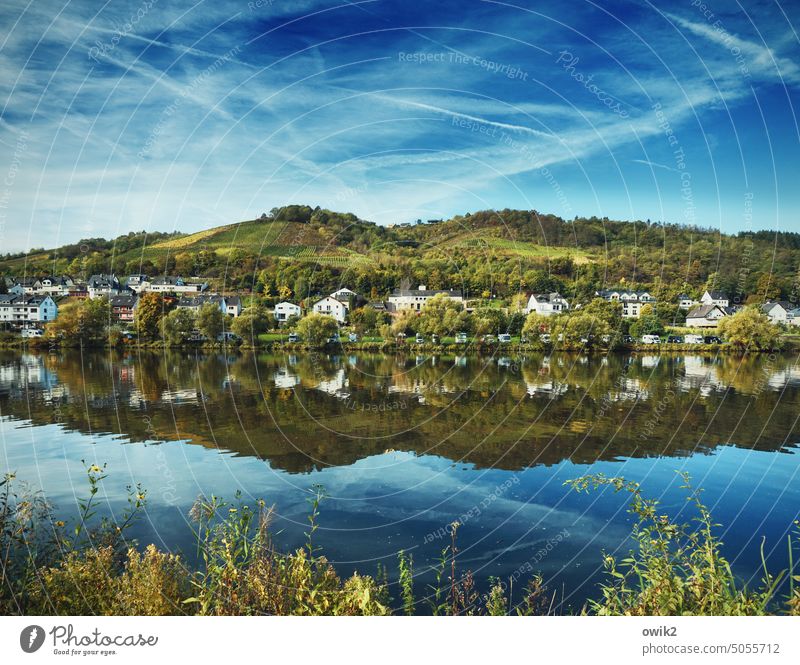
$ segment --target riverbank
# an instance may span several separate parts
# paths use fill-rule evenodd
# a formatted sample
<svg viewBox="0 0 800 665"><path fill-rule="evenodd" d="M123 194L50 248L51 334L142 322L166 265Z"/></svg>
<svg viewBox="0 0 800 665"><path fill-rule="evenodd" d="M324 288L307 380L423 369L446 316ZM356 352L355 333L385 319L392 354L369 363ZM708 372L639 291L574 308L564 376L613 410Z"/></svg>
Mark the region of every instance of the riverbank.
<svg viewBox="0 0 800 665"><path fill-rule="evenodd" d="M107 476L105 465L87 467L88 495L78 503L80 510L74 525L54 519L52 509L41 495L29 492L10 472L0 482L0 610L6 615L347 615L432 614L436 616L481 615L551 615L559 591L550 591L542 575L532 567L528 578L491 579L488 589L477 589L471 570L463 571L459 557L459 520L448 524L434 584L422 590L415 586L414 555L397 551L397 573L390 582L386 568L379 566L374 575L355 573L343 580L316 545L315 534L323 518L325 494L320 487L309 501L307 543L293 552L277 552L270 535L274 511L261 500L254 507L240 500L230 503L217 497L197 499L188 516L196 541L198 564L150 544L144 547L126 538L129 527L142 516L147 502L147 492L139 486L128 489L130 507L113 522L97 517L95 498ZM643 496L637 482L591 474L568 482L564 491L585 492L610 488L630 495L628 510L633 519L633 551L624 559L601 555L607 576L597 595L577 610L580 614L660 616L682 614L710 616L800 615L800 591L791 583L788 592L778 592L781 578L794 579L794 569L773 574L766 571L762 584L751 588L735 577L722 553L714 519L685 475L687 497L700 523L678 522L660 508L658 501ZM510 591L516 581L520 590L514 605Z"/></svg>

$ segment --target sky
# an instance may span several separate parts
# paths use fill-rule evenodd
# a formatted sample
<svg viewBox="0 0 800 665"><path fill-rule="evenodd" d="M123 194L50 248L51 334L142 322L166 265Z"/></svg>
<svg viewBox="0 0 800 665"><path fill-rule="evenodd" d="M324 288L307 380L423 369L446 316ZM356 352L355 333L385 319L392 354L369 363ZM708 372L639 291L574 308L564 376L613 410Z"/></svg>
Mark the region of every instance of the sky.
<svg viewBox="0 0 800 665"><path fill-rule="evenodd" d="M313 0L71 2L3 0L0 17L0 253L56 246L88 237L113 237L133 230L189 232L255 217L275 207L297 202L347 212L383 224L442 218L484 209L533 209L565 217L590 216L685 223L732 232L750 229L800 230L800 129L795 108L800 99L800 1L542 2L471 0L428 2Z"/></svg>

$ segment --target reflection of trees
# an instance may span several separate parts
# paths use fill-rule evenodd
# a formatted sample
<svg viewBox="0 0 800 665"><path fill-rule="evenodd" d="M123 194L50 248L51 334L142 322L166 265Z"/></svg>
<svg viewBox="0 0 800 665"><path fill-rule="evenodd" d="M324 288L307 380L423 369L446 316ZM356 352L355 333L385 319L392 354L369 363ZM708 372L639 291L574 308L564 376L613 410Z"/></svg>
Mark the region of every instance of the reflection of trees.
<svg viewBox="0 0 800 665"><path fill-rule="evenodd" d="M64 352L42 358L42 364L57 380L60 402L57 412L45 383L32 383L24 393L0 385L1 412L45 424L57 420L69 429L122 435L133 441L184 438L198 445L223 448L268 459L273 466L301 472L318 466L347 464L389 448L435 454L480 465L513 468L571 460L582 463L622 456L678 455L732 441L736 445L776 450L792 432L800 391L792 382L781 395L781 408L774 409L790 359L761 356L710 358L695 363L697 357L556 354L519 359L435 357L364 355L353 357L318 354L209 356L184 351L134 354ZM273 380L279 369L298 375L302 383L287 389ZM0 354L0 366L21 362L19 354Z"/></svg>

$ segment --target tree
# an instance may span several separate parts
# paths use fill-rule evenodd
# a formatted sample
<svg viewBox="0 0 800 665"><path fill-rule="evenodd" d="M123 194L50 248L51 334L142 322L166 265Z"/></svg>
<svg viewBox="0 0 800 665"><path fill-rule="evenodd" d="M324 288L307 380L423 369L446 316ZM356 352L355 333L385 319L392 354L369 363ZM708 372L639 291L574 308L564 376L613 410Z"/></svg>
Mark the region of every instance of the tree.
<svg viewBox="0 0 800 665"><path fill-rule="evenodd" d="M582 312L578 312L566 317L566 322L563 329L563 341L570 345L584 344L590 346L594 344L601 338L610 333L611 328L607 321L600 317L590 313Z"/></svg>
<svg viewBox="0 0 800 665"><path fill-rule="evenodd" d="M213 302L209 302L202 305L197 314L196 326L203 335L210 341L216 341L223 330L224 324L223 314L218 304Z"/></svg>
<svg viewBox="0 0 800 665"><path fill-rule="evenodd" d="M338 332L338 323L333 317L317 313L312 313L298 321L297 329L305 341L306 341L312 346L320 346L325 344L326 340Z"/></svg>
<svg viewBox="0 0 800 665"><path fill-rule="evenodd" d="M160 324L162 337L165 342L170 345L179 345L185 342L187 338L191 335L195 327L196 319L194 312L186 308L177 308L162 318Z"/></svg>
<svg viewBox="0 0 800 665"><path fill-rule="evenodd" d="M723 318L719 321L718 328L719 333L733 346L742 350L752 349L757 350L770 350L779 348L781 331L758 307L748 307L731 316Z"/></svg>
<svg viewBox="0 0 800 665"><path fill-rule="evenodd" d="M664 326L659 317L650 308L650 313L644 313L640 314L639 318L630 325L630 334L638 339L645 335L660 335L664 333Z"/></svg>
<svg viewBox="0 0 800 665"><path fill-rule="evenodd" d="M462 308L461 304L451 299L445 294L437 294L427 301L418 318L416 329L419 333L443 335L454 332L454 327L458 325L458 314Z"/></svg>
<svg viewBox="0 0 800 665"><path fill-rule="evenodd" d="M372 307L365 307L354 309L350 315L350 321L357 333L362 334L376 330L378 326L378 312Z"/></svg>
<svg viewBox="0 0 800 665"><path fill-rule="evenodd" d="M507 320L504 312L497 308L482 308L475 311L473 317L476 334L497 334L505 331L507 327Z"/></svg>
<svg viewBox="0 0 800 665"><path fill-rule="evenodd" d="M522 335L527 337L530 340L536 340L540 334L550 333L552 322L552 317L545 316L534 311L529 313L522 328Z"/></svg>
<svg viewBox="0 0 800 665"><path fill-rule="evenodd" d="M254 305L247 308L237 317L233 319L230 326L232 331L244 340L249 340L251 344L255 345L259 335L268 331L273 325L272 316L267 312L265 308L259 305Z"/></svg>
<svg viewBox="0 0 800 665"><path fill-rule="evenodd" d="M0 294L7 294L8 292L8 285L5 276L0 276Z"/></svg>
<svg viewBox="0 0 800 665"><path fill-rule="evenodd" d="M138 301L135 312L135 324L138 335L142 338L153 339L159 334L160 328L159 324L165 313L166 305L162 296L156 293L148 292L141 295Z"/></svg>
<svg viewBox="0 0 800 665"><path fill-rule="evenodd" d="M105 298L97 298L93 299L86 299L65 304L60 310L58 318L49 324L47 328L47 336L63 339L67 343L94 343L105 340L107 335L107 329L110 319L110 308L109 301Z"/></svg>

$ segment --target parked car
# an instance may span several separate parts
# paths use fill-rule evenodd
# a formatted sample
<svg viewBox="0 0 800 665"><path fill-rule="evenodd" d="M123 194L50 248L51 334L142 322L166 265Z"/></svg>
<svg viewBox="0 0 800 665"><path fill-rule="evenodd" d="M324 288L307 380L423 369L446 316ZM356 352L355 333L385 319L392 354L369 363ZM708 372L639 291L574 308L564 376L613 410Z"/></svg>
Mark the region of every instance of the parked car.
<svg viewBox="0 0 800 665"><path fill-rule="evenodd" d="M439 336L436 334L432 334L431 338L431 342L434 344L438 344L439 342Z"/></svg>
<svg viewBox="0 0 800 665"><path fill-rule="evenodd" d="M36 328L26 328L21 331L21 336L24 338L41 338L43 335L43 330Z"/></svg>
<svg viewBox="0 0 800 665"><path fill-rule="evenodd" d="M642 344L660 344L661 342L660 336L656 335L649 334L647 335L643 335L641 339Z"/></svg>
<svg viewBox="0 0 800 665"><path fill-rule="evenodd" d="M686 344L701 344L705 341L702 335L694 334L687 334L684 339Z"/></svg>
<svg viewBox="0 0 800 665"><path fill-rule="evenodd" d="M683 337L675 335L669 335L667 341L668 343L672 343L679 344L683 343Z"/></svg>
<svg viewBox="0 0 800 665"><path fill-rule="evenodd" d="M291 343L295 343L300 341L300 336L296 333L290 333L288 336L288 341Z"/></svg>
<svg viewBox="0 0 800 665"><path fill-rule="evenodd" d="M340 343L340 337L338 333L333 334L335 335L330 336L327 340L326 344L335 344Z"/></svg>
<svg viewBox="0 0 800 665"><path fill-rule="evenodd" d="M629 335L625 335L624 337L623 335L622 342L625 344L634 344L635 340L633 336Z"/></svg>
<svg viewBox="0 0 800 665"><path fill-rule="evenodd" d="M418 333L417 335L416 333L415 342L418 344L423 344L425 340L423 335Z"/></svg>
<svg viewBox="0 0 800 665"><path fill-rule="evenodd" d="M355 333L350 333L348 336L348 341L352 343L358 342L358 335Z"/></svg>
<svg viewBox="0 0 800 665"><path fill-rule="evenodd" d="M548 333L544 333L539 335L539 338L543 343L548 344L551 342L551 335Z"/></svg>
<svg viewBox="0 0 800 665"><path fill-rule="evenodd" d="M512 339L511 335L506 333L503 333L498 335L498 341L501 343L510 343Z"/></svg>
<svg viewBox="0 0 800 665"><path fill-rule="evenodd" d="M455 338L455 342L460 344L467 343L467 333L465 332L458 332Z"/></svg>
<svg viewBox="0 0 800 665"><path fill-rule="evenodd" d="M484 343L494 343L496 340L495 336L491 334L487 334L482 337L481 340Z"/></svg>
<svg viewBox="0 0 800 665"><path fill-rule="evenodd" d="M704 343L707 344L720 344L722 343L722 339L717 336L706 336L704 339Z"/></svg>
<svg viewBox="0 0 800 665"><path fill-rule="evenodd" d="M217 336L217 341L221 341L232 342L238 341L240 339L238 335L230 331L226 331L221 333Z"/></svg>

